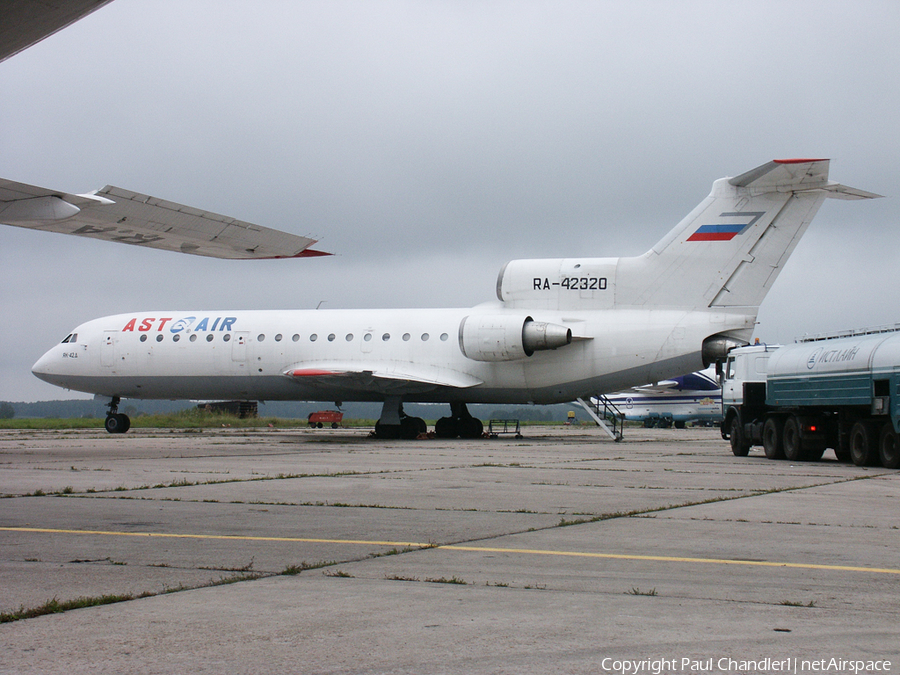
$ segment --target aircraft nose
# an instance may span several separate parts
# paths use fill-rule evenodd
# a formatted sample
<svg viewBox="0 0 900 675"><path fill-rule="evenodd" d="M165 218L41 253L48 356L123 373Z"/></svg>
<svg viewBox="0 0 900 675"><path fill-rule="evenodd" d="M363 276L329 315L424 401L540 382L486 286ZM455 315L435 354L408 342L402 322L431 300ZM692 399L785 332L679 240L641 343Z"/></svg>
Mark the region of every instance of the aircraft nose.
<svg viewBox="0 0 900 675"><path fill-rule="evenodd" d="M59 373L58 370L59 359L52 348L44 354L32 367L32 373L41 380L54 384L55 380Z"/></svg>

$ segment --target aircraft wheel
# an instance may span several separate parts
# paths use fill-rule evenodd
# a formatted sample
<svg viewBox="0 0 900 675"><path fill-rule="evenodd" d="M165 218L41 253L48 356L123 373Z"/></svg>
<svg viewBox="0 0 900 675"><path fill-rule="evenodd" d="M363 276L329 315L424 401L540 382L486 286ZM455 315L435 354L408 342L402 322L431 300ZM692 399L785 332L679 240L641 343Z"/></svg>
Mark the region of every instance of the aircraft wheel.
<svg viewBox="0 0 900 675"><path fill-rule="evenodd" d="M130 427L130 419L127 415L119 413L107 415L104 425L108 433L115 434L119 434L127 432Z"/></svg>
<svg viewBox="0 0 900 675"><path fill-rule="evenodd" d="M744 457L748 455L750 450L750 444L746 442L744 438L743 425L739 414L735 414L732 418L730 426L730 442L732 451L735 456Z"/></svg>
<svg viewBox="0 0 900 675"><path fill-rule="evenodd" d="M783 432L783 448L785 457L790 461L802 461L805 459L802 448L802 443L800 433L800 423L798 419L795 415L791 415L784 423Z"/></svg>
<svg viewBox="0 0 900 675"><path fill-rule="evenodd" d="M851 429L849 442L851 459L856 466L871 466L877 463L878 459L878 449L876 448L875 441L870 425L864 422L857 421Z"/></svg>
<svg viewBox="0 0 900 675"><path fill-rule="evenodd" d="M452 417L442 417L435 422L435 436L439 438L455 438L459 436L459 425L457 424L457 420Z"/></svg>
<svg viewBox="0 0 900 675"><path fill-rule="evenodd" d="M479 419L472 417L460 418L460 437L470 439L482 437L484 429L483 424Z"/></svg>
<svg viewBox="0 0 900 675"><path fill-rule="evenodd" d="M770 459L784 459L785 456L783 444L783 432L784 422L780 417L772 416L768 416L764 424L763 433L763 445L766 457Z"/></svg>
<svg viewBox="0 0 900 675"><path fill-rule="evenodd" d="M375 437L381 439L399 439L401 436L402 425L383 424L380 422L376 422L375 427Z"/></svg>
<svg viewBox="0 0 900 675"><path fill-rule="evenodd" d="M887 422L882 428L879 440L879 456L881 463L885 468L894 469L900 468L900 437L894 430L892 422Z"/></svg>
<svg viewBox="0 0 900 675"><path fill-rule="evenodd" d="M416 417L410 417L408 416L401 419L400 432L400 437L407 440L414 439L421 433L427 432L427 426L423 419Z"/></svg>

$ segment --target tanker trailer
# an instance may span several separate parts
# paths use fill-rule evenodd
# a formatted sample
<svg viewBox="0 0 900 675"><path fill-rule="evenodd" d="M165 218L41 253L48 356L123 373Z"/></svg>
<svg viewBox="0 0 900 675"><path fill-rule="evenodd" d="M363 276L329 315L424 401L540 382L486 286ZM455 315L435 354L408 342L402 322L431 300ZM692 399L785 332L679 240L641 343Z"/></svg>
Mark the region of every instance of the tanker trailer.
<svg viewBox="0 0 900 675"><path fill-rule="evenodd" d="M768 458L796 461L813 461L821 458L827 448L833 449L838 459L862 466L881 466L900 469L900 333L894 329L862 332L838 337L807 339L788 346L754 345L730 350L722 372L723 438L729 440L734 455L746 456L752 446L761 444Z"/></svg>

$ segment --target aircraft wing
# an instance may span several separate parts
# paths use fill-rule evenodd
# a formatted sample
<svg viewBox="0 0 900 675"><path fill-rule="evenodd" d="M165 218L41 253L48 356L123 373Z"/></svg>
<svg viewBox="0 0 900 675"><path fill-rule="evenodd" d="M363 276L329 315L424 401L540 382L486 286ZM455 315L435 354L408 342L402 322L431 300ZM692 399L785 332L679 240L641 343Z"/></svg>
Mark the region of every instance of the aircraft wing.
<svg viewBox="0 0 900 675"><path fill-rule="evenodd" d="M89 194L76 195L0 179L0 223L21 227L76 235L202 256L235 259L289 258L331 255L309 248L317 240L263 227L247 222L110 186Z"/></svg>
<svg viewBox="0 0 900 675"><path fill-rule="evenodd" d="M295 363L283 372L286 376L303 385L328 389L336 388L353 390L376 391L385 395L427 392L439 387L468 388L480 385L482 381L475 377L452 369L414 364L398 364L394 366L385 363L371 364L326 362Z"/></svg>
<svg viewBox="0 0 900 675"><path fill-rule="evenodd" d="M49 2L45 0L5 0L3 4L2 17L0 24L0 62L33 45L112 1L110 0L66 0L62 2Z"/></svg>
<svg viewBox="0 0 900 675"><path fill-rule="evenodd" d="M676 380L663 380L665 381L660 381L653 384L644 385L632 388L632 391L639 393L652 393L656 392L660 393L670 391L678 388L679 384Z"/></svg>

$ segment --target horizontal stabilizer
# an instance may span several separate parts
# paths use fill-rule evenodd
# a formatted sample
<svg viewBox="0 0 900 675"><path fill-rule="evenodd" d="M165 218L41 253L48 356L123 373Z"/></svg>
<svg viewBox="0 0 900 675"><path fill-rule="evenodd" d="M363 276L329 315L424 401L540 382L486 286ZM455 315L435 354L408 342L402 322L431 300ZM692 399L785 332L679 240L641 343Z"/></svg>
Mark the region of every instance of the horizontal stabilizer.
<svg viewBox="0 0 900 675"><path fill-rule="evenodd" d="M0 223L21 227L69 234L202 256L233 259L256 259L309 257L329 254L308 248L317 240L291 234L110 186L90 194L76 195L0 179Z"/></svg>
<svg viewBox="0 0 900 675"><path fill-rule="evenodd" d="M828 192L827 196L844 199L862 199L879 198L881 195L856 189L828 181L830 159L788 159L786 160L774 160L745 173L727 180L730 185L740 188L747 188L751 194L761 194L767 192L802 192L810 190L824 190Z"/></svg>

